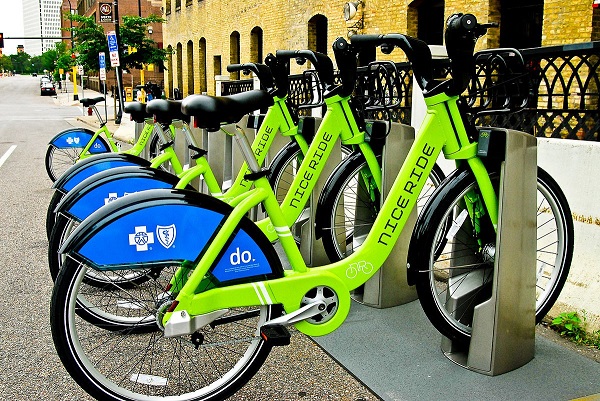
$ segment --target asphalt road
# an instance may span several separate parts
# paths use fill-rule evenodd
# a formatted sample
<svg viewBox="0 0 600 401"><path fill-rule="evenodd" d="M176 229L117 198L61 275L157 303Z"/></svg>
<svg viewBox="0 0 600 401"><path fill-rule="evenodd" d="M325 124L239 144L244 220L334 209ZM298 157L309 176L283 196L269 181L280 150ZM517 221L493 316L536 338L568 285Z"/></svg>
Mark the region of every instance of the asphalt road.
<svg viewBox="0 0 600 401"><path fill-rule="evenodd" d="M90 399L67 374L56 353L52 342L49 324L49 304L52 286L47 264L47 243L44 224L48 203L52 195L51 183L45 171L44 162L47 143L58 131L80 124L74 119L83 112L79 107L62 105L56 98L39 96L39 78L24 76L0 78L0 193L3 209L0 215L0 276L4 305L0 309L0 373L0 400L86 400ZM342 400L353 401L378 399L330 358L310 340L301 335L294 335L291 346L277 349L270 356L264 369L241 391L230 399L237 400Z"/></svg>

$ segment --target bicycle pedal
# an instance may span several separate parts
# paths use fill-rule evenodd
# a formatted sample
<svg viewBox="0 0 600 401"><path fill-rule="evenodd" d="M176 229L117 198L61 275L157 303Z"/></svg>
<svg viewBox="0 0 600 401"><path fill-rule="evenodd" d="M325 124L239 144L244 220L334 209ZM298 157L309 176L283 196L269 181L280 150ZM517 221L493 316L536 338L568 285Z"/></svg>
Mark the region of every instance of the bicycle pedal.
<svg viewBox="0 0 600 401"><path fill-rule="evenodd" d="M268 344L272 346L284 346L290 344L290 334L286 327L279 325L271 325L267 326L262 326L260 330L260 334L264 341Z"/></svg>

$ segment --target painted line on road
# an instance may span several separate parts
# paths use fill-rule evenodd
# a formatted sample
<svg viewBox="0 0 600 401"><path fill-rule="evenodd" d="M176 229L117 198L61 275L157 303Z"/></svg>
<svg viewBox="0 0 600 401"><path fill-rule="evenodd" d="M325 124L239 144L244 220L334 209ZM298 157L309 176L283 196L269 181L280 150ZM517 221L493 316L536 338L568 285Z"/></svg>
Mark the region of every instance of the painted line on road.
<svg viewBox="0 0 600 401"><path fill-rule="evenodd" d="M16 148L18 146L16 145L12 145L8 150L0 159L0 168L8 158Z"/></svg>

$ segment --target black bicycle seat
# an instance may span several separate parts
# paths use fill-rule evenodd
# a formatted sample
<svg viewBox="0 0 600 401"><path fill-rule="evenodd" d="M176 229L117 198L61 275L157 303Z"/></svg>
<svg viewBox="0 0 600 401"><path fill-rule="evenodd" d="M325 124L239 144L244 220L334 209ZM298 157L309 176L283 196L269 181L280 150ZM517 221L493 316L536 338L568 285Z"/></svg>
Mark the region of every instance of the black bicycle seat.
<svg viewBox="0 0 600 401"><path fill-rule="evenodd" d="M268 92L260 90L249 91L227 96L222 96L192 95L187 97L182 101L181 110L186 115L193 116L197 127L206 129L210 131L216 131L220 129L220 125L238 122L244 115L256 110L262 109L270 106L274 104L273 98Z"/></svg>
<svg viewBox="0 0 600 401"><path fill-rule="evenodd" d="M154 115L157 122L166 124L170 124L175 119L189 122L189 117L181 112L181 100L154 99L147 103L146 108L146 112Z"/></svg>
<svg viewBox="0 0 600 401"><path fill-rule="evenodd" d="M146 113L146 104L138 102L134 102L125 105L124 109L125 113L130 114L133 120L138 123L143 123L146 118L152 117L152 114Z"/></svg>
<svg viewBox="0 0 600 401"><path fill-rule="evenodd" d="M101 102L105 101L105 98L103 97L97 97L95 98L86 98L80 99L80 103L85 107L89 107L98 103Z"/></svg>

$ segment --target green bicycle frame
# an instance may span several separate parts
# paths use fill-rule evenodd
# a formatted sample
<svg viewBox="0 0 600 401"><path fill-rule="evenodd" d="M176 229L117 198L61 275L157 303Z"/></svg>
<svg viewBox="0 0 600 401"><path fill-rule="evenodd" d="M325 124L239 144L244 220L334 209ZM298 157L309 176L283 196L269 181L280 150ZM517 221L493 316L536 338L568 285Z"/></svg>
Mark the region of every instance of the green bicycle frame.
<svg viewBox="0 0 600 401"><path fill-rule="evenodd" d="M288 227L286 217L279 207L267 180L263 177L255 181L255 188L244 195L223 225L189 276L176 275L171 291L176 297L171 310L163 317L163 324L167 324L172 314L184 310L193 317L228 308L273 304L282 304L288 314L298 310L305 294L313 288L324 286L331 288L338 297L337 312L328 320L317 325L304 320L295 323L296 328L306 334L315 336L328 334L336 329L343 323L350 309L350 291L358 287L371 278L387 258L405 225L432 168L441 150L447 159L466 161L472 170L481 190L484 203L493 224L497 226L498 201L487 172L476 152L477 144L469 142L457 105L458 98L441 94L425 99L428 109L425 119L402 167L362 247L345 259L328 265L307 269ZM291 265L291 270L285 270L283 278L214 288L200 292L209 275L208 270L245 213L262 201ZM334 137L334 130L326 123L323 130ZM314 174L302 176L308 183L314 179ZM315 155L309 151L305 160L308 164Z"/></svg>
<svg viewBox="0 0 600 401"><path fill-rule="evenodd" d="M297 142L302 152L307 153L308 144L302 135L298 135L298 127L292 118L286 103L287 96L282 98L275 97L273 106L269 107L262 123L254 139L252 146L252 151L259 165L262 165L278 132ZM180 180L175 188L185 188L194 178L202 176L211 195L230 203L237 197L247 192L251 187L253 183L244 177L251 172L245 161L242 165L233 184L227 191L223 193L205 157L196 158L196 165L179 175ZM186 135L191 135L188 128L183 126Z"/></svg>
<svg viewBox="0 0 600 401"><path fill-rule="evenodd" d="M310 196L321 174L337 140L340 139L342 144L357 146L364 155L377 187L381 190L382 175L380 166L374 153L371 148L365 141L365 133L360 131L352 114L349 102L350 97L343 97L336 95L325 100L327 106L327 110L312 142L280 207L285 219L284 227L291 227L299 217L307 204ZM273 225L271 219L265 219L257 223L259 227L272 242L277 239L277 226ZM234 201L229 204L235 206L239 201Z"/></svg>

